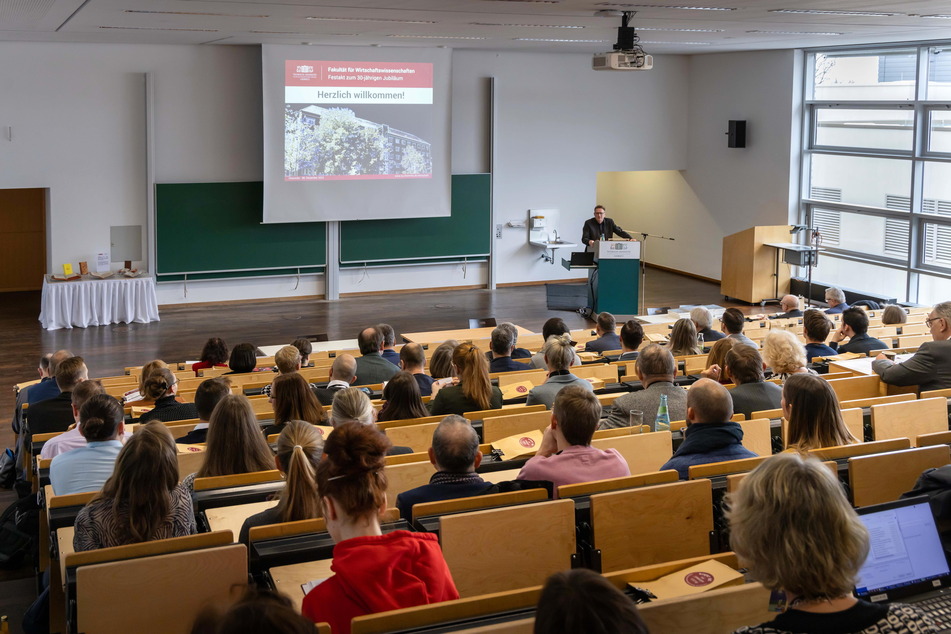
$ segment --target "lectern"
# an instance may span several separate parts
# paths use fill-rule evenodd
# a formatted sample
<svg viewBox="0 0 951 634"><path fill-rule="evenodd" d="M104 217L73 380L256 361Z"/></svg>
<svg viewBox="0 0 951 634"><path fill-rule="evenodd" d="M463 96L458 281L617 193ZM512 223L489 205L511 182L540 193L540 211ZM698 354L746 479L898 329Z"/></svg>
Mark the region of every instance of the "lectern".
<svg viewBox="0 0 951 634"><path fill-rule="evenodd" d="M584 261L586 253L573 253L571 262L562 258L562 265L568 270L584 268L591 270L589 282L592 307L595 312L606 312L622 315L637 315L639 306L638 299L640 272L640 241L595 241L593 260Z"/></svg>
<svg viewBox="0 0 951 634"><path fill-rule="evenodd" d="M790 238L790 225L778 226L758 226L726 236L723 240L721 283L721 293L727 297L741 300L750 303L759 303L788 292L790 276L789 265L777 266L775 248L766 245L770 243L788 243Z"/></svg>

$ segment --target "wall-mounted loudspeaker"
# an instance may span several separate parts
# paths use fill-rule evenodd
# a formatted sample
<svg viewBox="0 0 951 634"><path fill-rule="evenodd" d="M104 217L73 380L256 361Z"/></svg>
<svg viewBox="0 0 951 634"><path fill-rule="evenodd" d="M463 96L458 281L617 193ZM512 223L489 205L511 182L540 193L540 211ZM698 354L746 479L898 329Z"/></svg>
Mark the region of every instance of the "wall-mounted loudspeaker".
<svg viewBox="0 0 951 634"><path fill-rule="evenodd" d="M730 120L728 123L728 147L733 148L745 148L747 141L747 122L744 120Z"/></svg>

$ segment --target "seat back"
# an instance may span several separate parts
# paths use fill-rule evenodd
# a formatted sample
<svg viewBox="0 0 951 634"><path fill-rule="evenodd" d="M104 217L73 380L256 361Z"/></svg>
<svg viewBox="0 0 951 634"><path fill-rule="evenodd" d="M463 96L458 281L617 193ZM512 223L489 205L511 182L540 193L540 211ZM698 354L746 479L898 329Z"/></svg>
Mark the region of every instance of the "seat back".
<svg viewBox="0 0 951 634"><path fill-rule="evenodd" d="M712 483L706 479L673 483L592 495L590 501L594 548L600 551L601 572L615 571L673 560L710 554L710 533L713 529Z"/></svg>
<svg viewBox="0 0 951 634"><path fill-rule="evenodd" d="M834 460L863 455L868 455L911 448L910 440L906 438L893 439L846 445L810 450L808 454L823 460Z"/></svg>
<svg viewBox="0 0 951 634"><path fill-rule="evenodd" d="M854 506L859 507L897 500L902 494L912 489L924 469L940 467L951 463L951 448L946 444L913 449L903 450L880 454L855 457L849 459L849 476Z"/></svg>
<svg viewBox="0 0 951 634"><path fill-rule="evenodd" d="M741 427L743 431L742 445L747 449L760 456L768 456L772 455L772 444L770 422L769 418L755 418L750 420L742 421L738 423Z"/></svg>
<svg viewBox="0 0 951 634"><path fill-rule="evenodd" d="M197 473L204 463L205 455L205 451L187 451L185 452L180 452L176 455L178 463L178 476L179 482L192 473Z"/></svg>
<svg viewBox="0 0 951 634"><path fill-rule="evenodd" d="M387 436L395 446L406 446L411 448L415 452L426 452L432 445L432 438L434 432L439 423L437 422L423 424L395 427L384 430Z"/></svg>
<svg viewBox="0 0 951 634"><path fill-rule="evenodd" d="M881 383L877 374L870 375L830 380L828 382L835 392L840 402L855 399L876 397L881 395Z"/></svg>
<svg viewBox="0 0 951 634"><path fill-rule="evenodd" d="M194 479L194 490L199 491L240 486L257 484L265 482L270 482L279 481L283 479L282 475L279 470L274 470L262 471L222 476L206 477L202 477Z"/></svg>
<svg viewBox="0 0 951 634"><path fill-rule="evenodd" d="M551 413L541 406L542 410L526 413L521 413L510 415L495 416L483 419L483 442L492 443L503 438L532 431L542 431L551 424Z"/></svg>
<svg viewBox="0 0 951 634"><path fill-rule="evenodd" d="M500 508L446 516L440 519L440 540L444 556L461 598L543 584L550 574L572 567L572 557L576 551L574 503L569 500L555 500L518 506Z"/></svg>
<svg viewBox="0 0 951 634"><path fill-rule="evenodd" d="M598 493L628 489L632 488L677 482L680 474L675 470L667 470L645 473L641 473L629 476L558 486L558 498L576 497Z"/></svg>
<svg viewBox="0 0 951 634"><path fill-rule="evenodd" d="M632 474L657 471L672 457L672 436L670 431L661 431L641 434L636 434L592 440L591 446L602 450L612 448L617 450L627 462L629 469Z"/></svg>
<svg viewBox="0 0 951 634"><path fill-rule="evenodd" d="M415 504L412 509L412 518L437 516L447 514L517 505L526 503L544 501L548 499L548 491L543 488L538 488L461 498Z"/></svg>
<svg viewBox="0 0 951 634"><path fill-rule="evenodd" d="M747 472L753 469L770 456L761 456L759 457L717 462L697 465L692 465L688 467L688 475L690 480L705 478L710 478L716 476Z"/></svg>
<svg viewBox="0 0 951 634"><path fill-rule="evenodd" d="M694 634L718 634L735 630L745 625L753 625L772 620L776 614L769 611L770 591L758 582L744 585L721 588L640 606L638 611L651 632L690 632Z"/></svg>
<svg viewBox="0 0 951 634"><path fill-rule="evenodd" d="M487 418L544 411L548 408L543 404L537 405L525 405L495 409L470 411L463 414L464 418L473 421L484 420Z"/></svg>
<svg viewBox="0 0 951 634"><path fill-rule="evenodd" d="M542 368L538 370L534 370L522 372L509 372L500 374L498 378L498 387L504 391L507 386L528 381L537 386L545 383L548 377L548 372Z"/></svg>
<svg viewBox="0 0 951 634"><path fill-rule="evenodd" d="M879 440L894 438L908 438L914 440L918 435L944 431L948 431L948 412L946 399L938 397L899 403L871 406L871 419L873 438Z"/></svg>
<svg viewBox="0 0 951 634"><path fill-rule="evenodd" d="M394 465L388 465L383 468L387 479L387 498L391 504L395 504L398 495L403 492L429 483L430 478L436 471L432 463L427 460Z"/></svg>

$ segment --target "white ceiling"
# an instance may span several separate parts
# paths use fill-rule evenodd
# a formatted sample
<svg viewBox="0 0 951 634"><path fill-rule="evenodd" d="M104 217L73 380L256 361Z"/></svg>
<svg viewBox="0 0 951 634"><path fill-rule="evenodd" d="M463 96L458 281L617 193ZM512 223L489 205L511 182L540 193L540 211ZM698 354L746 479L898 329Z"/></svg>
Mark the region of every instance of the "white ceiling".
<svg viewBox="0 0 951 634"><path fill-rule="evenodd" d="M921 40L951 39L951 3L947 0L701 0L644 0L645 4L584 0L301 0L297 2L255 0L0 0L0 41L40 41L179 44L326 44L412 46L593 53L611 50L621 18L595 16L598 10L632 10L643 49L652 54L685 54ZM883 13L896 15L875 16L789 13L775 12L783 9ZM678 7L722 7L730 10L687 9ZM550 39L583 41L537 41Z"/></svg>

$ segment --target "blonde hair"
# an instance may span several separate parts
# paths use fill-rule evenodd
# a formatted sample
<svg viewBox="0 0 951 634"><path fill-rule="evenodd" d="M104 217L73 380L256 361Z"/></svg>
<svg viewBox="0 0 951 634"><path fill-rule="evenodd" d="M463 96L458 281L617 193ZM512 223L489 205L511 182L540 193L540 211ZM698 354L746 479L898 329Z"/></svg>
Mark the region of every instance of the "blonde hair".
<svg viewBox="0 0 951 634"><path fill-rule="evenodd" d="M780 588L804 600L819 600L836 598L851 592L857 574L869 551L869 533L848 502L838 480L829 469L815 458L805 458L795 453L783 453L767 459L743 480L738 491L727 495L725 514L730 526L730 545L740 559L747 563L757 581L769 588Z"/></svg>
<svg viewBox="0 0 951 634"><path fill-rule="evenodd" d="M675 322L670 334L668 347L674 356L701 354L703 349L699 344L696 326L692 320L685 318L681 318Z"/></svg>
<svg viewBox="0 0 951 634"><path fill-rule="evenodd" d="M361 389L354 387L349 387L336 392L334 396L330 415L333 426L336 427L348 422L356 422L367 425L373 424L373 406L368 396Z"/></svg>
<svg viewBox="0 0 951 634"><path fill-rule="evenodd" d="M545 343L542 350L545 359L549 369L556 370L565 370L570 367L574 359L574 352L569 335L551 335Z"/></svg>
<svg viewBox="0 0 951 634"><path fill-rule="evenodd" d="M762 356L776 374L791 374L806 366L806 356L804 347L793 333L787 330L773 329L766 336L763 343Z"/></svg>
<svg viewBox="0 0 951 634"><path fill-rule="evenodd" d="M296 371L301 361L301 354L299 349L291 345L287 345L279 349L275 354L275 364L281 374L288 374Z"/></svg>
<svg viewBox="0 0 951 634"><path fill-rule="evenodd" d="M251 404L247 397L240 395L228 394L219 401L210 417L204 463L197 473L197 477L209 477L270 470L274 468L273 455L264 438L261 427L258 423Z"/></svg>
<svg viewBox="0 0 951 634"><path fill-rule="evenodd" d="M140 394L145 395L145 386L146 382L153 372L158 369L165 369L169 366L162 360L153 360L144 365L142 368L139 380L138 388Z"/></svg>
<svg viewBox="0 0 951 634"><path fill-rule="evenodd" d="M316 427L304 421L294 420L288 422L277 439L277 456L280 466L286 477L286 484L276 508L281 522L288 522L316 518L321 516L316 477L317 469L323 450L324 441Z"/></svg>

